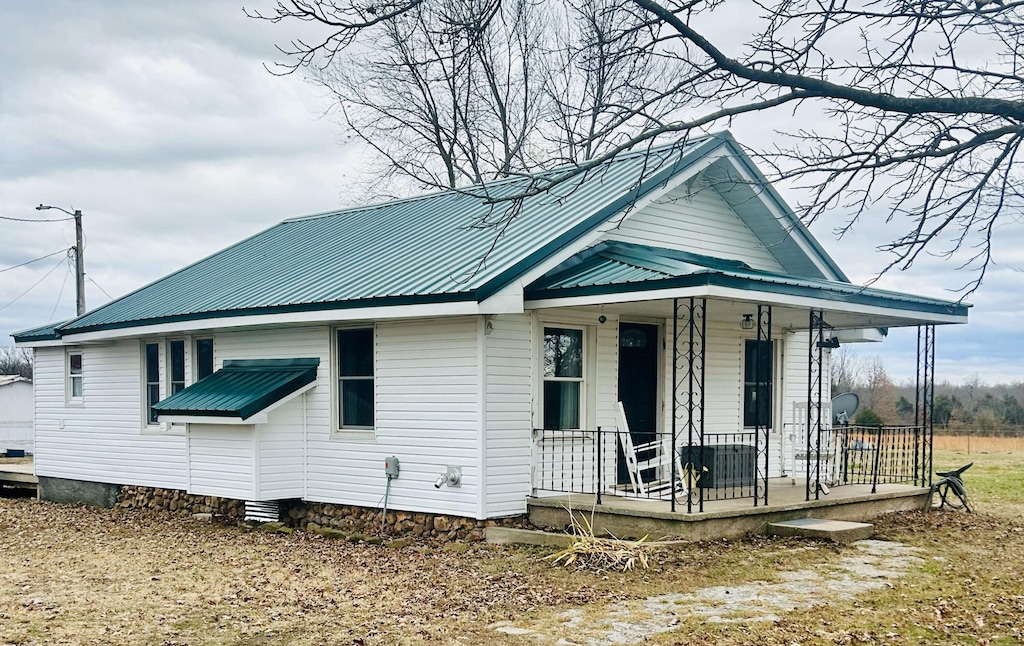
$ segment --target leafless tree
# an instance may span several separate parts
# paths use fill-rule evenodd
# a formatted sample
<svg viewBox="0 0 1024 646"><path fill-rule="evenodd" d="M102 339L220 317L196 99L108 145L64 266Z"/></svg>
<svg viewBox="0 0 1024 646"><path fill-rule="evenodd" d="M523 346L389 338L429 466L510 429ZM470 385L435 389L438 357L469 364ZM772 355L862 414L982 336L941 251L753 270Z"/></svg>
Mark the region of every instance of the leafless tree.
<svg viewBox="0 0 1024 646"><path fill-rule="evenodd" d="M32 356L28 351L10 346L0 346L0 375L18 375L30 379L32 378L33 372Z"/></svg>
<svg viewBox="0 0 1024 646"><path fill-rule="evenodd" d="M831 374L831 391L833 396L843 393L855 391L862 385L862 381L864 369L862 358L850 350L849 346L843 345L839 349L831 351L829 366Z"/></svg>
<svg viewBox="0 0 1024 646"><path fill-rule="evenodd" d="M772 179L790 180L810 190L802 215L809 222L840 206L848 216L836 229L841 235L871 211L899 225L899 234L882 248L892 254L888 267L909 268L924 252L955 258L972 276L960 289L968 294L979 286L992 261L993 237L999 223L1013 220L1024 204L1023 176L1017 157L1024 134L1024 0L852 0L848 2L701 0L609 0L590 12L582 0L523 0L522 8L531 15L593 17L594 47L578 48L586 39L542 36L555 20L530 23L518 37L547 53L528 60L561 64L545 73L549 82L576 64L584 78L547 85L550 103L530 103L515 94L516 117L495 121L473 141L466 130L450 133L464 151L489 150L506 136L516 155L495 155L488 174L530 173L538 163L559 157L577 162L572 171L543 176L523 194L546 190L629 148L725 126L741 118L765 119L766 110L799 124L821 122L821 127L787 126L773 149L753 151L772 172ZM475 19L443 21L446 49L435 57L450 62L444 74L488 76L481 63L462 63L459 55L487 33L518 33L507 18L519 5L493 0L279 0L271 12L250 14L274 21L304 20L324 27L323 39L291 42L283 70L328 70L337 62L347 70L375 46L389 53L401 42L413 48L417 60L434 64L423 44L406 31L423 15L443 15L453 7L465 8ZM482 178L468 158L456 173L435 176L437 185L452 186ZM476 90L451 82L444 108L463 111ZM495 68L495 80L513 68L514 55ZM531 110L528 129L521 128L528 104ZM606 92L605 79L619 84L615 92ZM421 140L400 140L416 150ZM379 35L394 30L391 41Z"/></svg>

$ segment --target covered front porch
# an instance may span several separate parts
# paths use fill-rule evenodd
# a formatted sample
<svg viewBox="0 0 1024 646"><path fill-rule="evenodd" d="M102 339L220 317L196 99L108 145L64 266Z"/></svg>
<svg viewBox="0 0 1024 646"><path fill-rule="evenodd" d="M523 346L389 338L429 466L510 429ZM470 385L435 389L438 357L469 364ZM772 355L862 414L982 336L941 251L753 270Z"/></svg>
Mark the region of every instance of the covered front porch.
<svg viewBox="0 0 1024 646"><path fill-rule="evenodd" d="M844 282L798 278L754 270L742 264L680 251L617 243L600 248L527 288L527 303L543 321L542 419L533 433L531 515L560 509L571 502L574 509L595 510L606 523L610 517L657 518L670 522L711 521L752 528L778 515L796 518L810 510L838 519L862 520L893 509L919 507L930 485L936 325L966 322L966 305L854 286ZM919 344L913 416L899 425L855 426L852 410L833 410L828 371L831 352L845 342L880 340L889 327L915 327ZM598 385L587 393L587 376L597 375ZM581 414L590 396L594 415ZM576 321L580 333L560 321ZM587 342L589 328L598 341Z"/></svg>

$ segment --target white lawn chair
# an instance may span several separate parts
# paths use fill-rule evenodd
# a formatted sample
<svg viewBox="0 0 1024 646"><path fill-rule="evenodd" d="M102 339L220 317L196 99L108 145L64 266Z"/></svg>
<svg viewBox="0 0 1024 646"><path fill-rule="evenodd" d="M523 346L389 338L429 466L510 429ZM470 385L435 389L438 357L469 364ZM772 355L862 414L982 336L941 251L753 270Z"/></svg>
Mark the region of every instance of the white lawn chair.
<svg viewBox="0 0 1024 646"><path fill-rule="evenodd" d="M677 500L681 498L685 499L689 492L678 452L670 446L671 442L663 439L637 445L633 443L626 418L622 401L615 404L615 412L618 431L617 435L624 454L632 492L639 495L669 498L675 490ZM672 484L672 462L673 458L675 462L676 486ZM642 459L638 456L647 454L651 456Z"/></svg>
<svg viewBox="0 0 1024 646"><path fill-rule="evenodd" d="M788 464L783 465L784 471L789 471L795 483L797 478L807 478L812 476L814 470L811 464L819 452L817 433L811 433L807 425L807 403L800 401L792 403L792 416L790 424L788 460ZM831 426L831 403L823 403L821 409L821 425L820 468L818 474L818 483L831 486L837 484L840 453L839 439ZM808 434L810 434L810 452L808 452Z"/></svg>

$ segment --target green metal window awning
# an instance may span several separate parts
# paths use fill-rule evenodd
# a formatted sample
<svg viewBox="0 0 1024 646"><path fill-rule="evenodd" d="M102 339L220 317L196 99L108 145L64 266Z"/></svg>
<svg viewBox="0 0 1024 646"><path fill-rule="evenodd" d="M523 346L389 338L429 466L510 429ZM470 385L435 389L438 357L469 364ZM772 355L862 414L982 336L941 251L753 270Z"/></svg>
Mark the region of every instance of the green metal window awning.
<svg viewBox="0 0 1024 646"><path fill-rule="evenodd" d="M247 424L266 423L265 413L315 385L319 358L297 358L292 359L244 360L226 360L220 370L154 405L159 421L196 423Z"/></svg>

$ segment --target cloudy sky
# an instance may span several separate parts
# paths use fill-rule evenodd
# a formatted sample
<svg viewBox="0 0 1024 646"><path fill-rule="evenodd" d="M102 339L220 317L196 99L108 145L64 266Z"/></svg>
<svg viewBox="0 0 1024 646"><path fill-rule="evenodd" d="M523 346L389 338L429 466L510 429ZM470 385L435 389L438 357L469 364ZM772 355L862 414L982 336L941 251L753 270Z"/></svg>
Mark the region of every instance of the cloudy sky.
<svg viewBox="0 0 1024 646"><path fill-rule="evenodd" d="M58 211L37 212L33 207L42 203L83 210L86 235L87 303L91 309L287 217L332 209L359 199L350 187L359 174L359 150L342 144L343 133L333 120L321 117L326 105L315 87L295 76L275 78L263 66L278 59L274 44L295 37L295 25L275 25L246 18L237 1L179 0L173 3L115 0L73 1L41 0L0 6L0 217L34 219L62 217ZM996 265L980 291L972 295L971 325L938 332L938 376L957 383L977 373L988 383L1024 380L1024 334L1017 322L1024 264L1024 236L1019 223L1009 223L998 232ZM72 222L26 223L0 218L0 345L11 342L9 332L74 315L74 280L61 253L19 269L3 269L68 248L75 243ZM842 217L816 225L813 231L856 283L871 279L887 259L873 249L889 232L880 219L838 242L830 233ZM926 258L909 271L884 276L876 286L955 300L950 291L967 281L942 259ZM914 336L895 330L887 342L860 351L881 357L897 381L914 376ZM755 145L767 139L762 122L732 126L742 142ZM249 8L267 8L271 0L253 0ZM795 204L800 196L782 191Z"/></svg>

